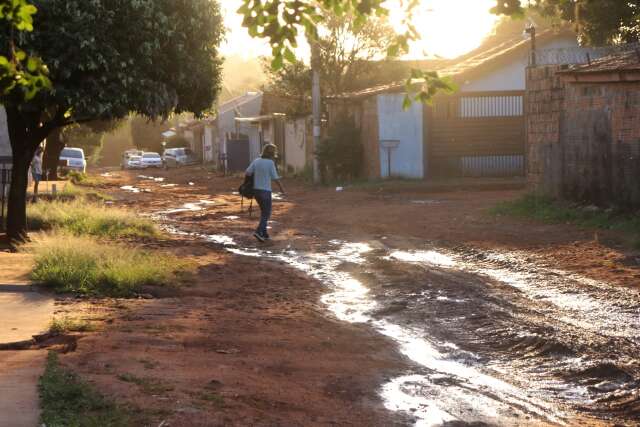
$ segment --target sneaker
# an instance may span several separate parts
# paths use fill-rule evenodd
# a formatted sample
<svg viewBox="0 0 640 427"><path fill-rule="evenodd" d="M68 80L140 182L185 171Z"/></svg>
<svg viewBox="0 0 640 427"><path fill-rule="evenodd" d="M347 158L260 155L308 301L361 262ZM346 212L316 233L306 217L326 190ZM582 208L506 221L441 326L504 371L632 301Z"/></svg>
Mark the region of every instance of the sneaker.
<svg viewBox="0 0 640 427"><path fill-rule="evenodd" d="M270 240L271 238L269 234L267 233L263 234L262 237L266 240Z"/></svg>
<svg viewBox="0 0 640 427"><path fill-rule="evenodd" d="M256 232L253 233L253 235L257 240L261 242L265 242L266 239L261 234L256 231Z"/></svg>

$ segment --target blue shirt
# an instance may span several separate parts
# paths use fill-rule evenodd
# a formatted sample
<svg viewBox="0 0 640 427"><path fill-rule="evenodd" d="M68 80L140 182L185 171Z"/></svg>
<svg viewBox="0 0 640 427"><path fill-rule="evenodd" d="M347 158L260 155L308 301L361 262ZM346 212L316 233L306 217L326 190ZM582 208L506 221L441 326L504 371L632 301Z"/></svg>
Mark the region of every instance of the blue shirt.
<svg viewBox="0 0 640 427"><path fill-rule="evenodd" d="M253 175L254 185L254 189L268 191L272 191L271 181L280 179L276 169L275 164L271 159L258 158L254 160L246 170L246 175Z"/></svg>

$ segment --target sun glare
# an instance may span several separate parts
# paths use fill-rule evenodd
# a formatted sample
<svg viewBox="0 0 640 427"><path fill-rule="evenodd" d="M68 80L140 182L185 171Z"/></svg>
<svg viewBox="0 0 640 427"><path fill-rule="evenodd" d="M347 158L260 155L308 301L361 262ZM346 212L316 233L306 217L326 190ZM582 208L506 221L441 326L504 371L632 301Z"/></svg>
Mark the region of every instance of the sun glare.
<svg viewBox="0 0 640 427"><path fill-rule="evenodd" d="M490 8L495 4L495 0L422 0L416 11L413 22L422 35L422 40L412 43L408 58L414 59L437 56L452 58L468 52L478 46L486 35L490 33L498 18L489 12ZM227 40L220 49L224 55L239 55L246 58L266 55L270 55L270 48L264 40L252 39L245 28L241 26L242 19L236 12L241 4L240 0L224 0L221 4L225 19L225 24L228 29ZM388 5L392 13L391 22L401 32L402 10L398 5L398 0L389 0ZM299 52L302 57L308 56L307 49L303 49Z"/></svg>
<svg viewBox="0 0 640 427"><path fill-rule="evenodd" d="M479 46L485 36L490 33L498 18L490 12L491 7L495 5L495 0L422 0L416 11L412 22L421 34L422 40L412 43L410 52L408 56L413 59L435 56L451 58L461 55ZM398 31L402 31L400 9L395 7L390 9L397 12L391 16L392 23L396 26Z"/></svg>

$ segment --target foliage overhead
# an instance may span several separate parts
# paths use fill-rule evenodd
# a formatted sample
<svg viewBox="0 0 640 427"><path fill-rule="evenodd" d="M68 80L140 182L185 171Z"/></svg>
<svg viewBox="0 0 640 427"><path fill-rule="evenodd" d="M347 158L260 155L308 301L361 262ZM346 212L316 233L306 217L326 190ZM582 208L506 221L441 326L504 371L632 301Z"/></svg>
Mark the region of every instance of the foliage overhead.
<svg viewBox="0 0 640 427"><path fill-rule="evenodd" d="M0 20L7 24L7 37L6 52L0 56L0 93L6 95L11 93L28 100L34 97L39 90L50 88L51 84L47 76L49 71L38 56L30 56L24 51L18 48L15 43L16 31L20 32L24 31L28 32L33 31L33 15L37 13L37 8L25 0L0 0Z"/></svg>
<svg viewBox="0 0 640 427"><path fill-rule="evenodd" d="M238 12L244 17L243 26L247 27L252 37L267 39L272 49L272 67L277 70L283 67L286 62L295 63L297 59L294 51L298 44L298 38L304 35L314 48L319 37L319 27L330 16L351 16L353 20L353 29L358 32L372 16L383 17L389 16L389 10L384 0L243 0ZM410 42L420 38L419 32L412 23L413 12L419 4L419 0L400 0L400 5L405 11L402 26L405 30L393 38L386 51L388 57L396 57L408 52ZM407 81L407 87L419 91L411 97L408 95L404 105L414 100L427 100L431 98L434 86L447 88L447 90L455 90L448 81L439 78L436 73L428 73L415 69ZM419 85L414 84L417 79Z"/></svg>
<svg viewBox="0 0 640 427"><path fill-rule="evenodd" d="M384 60L388 48L393 42L396 33L384 18L370 18L363 26L355 26L353 17L349 15L336 16L328 13L327 20L320 26L317 43L321 90L324 95L333 95L361 90L375 85L396 82L399 75L406 75L409 69L398 61ZM263 65L269 79L267 90L284 96L296 98L297 104L290 113L308 115L310 108L312 77L311 67L299 59L292 63L285 62L281 68L273 69L267 60Z"/></svg>
<svg viewBox="0 0 640 427"><path fill-rule="evenodd" d="M534 0L526 2L522 0L498 0L496 7L492 9L492 13L516 16L523 16L526 7L530 7L545 16L554 16L575 25L582 43L588 45L598 45L636 42L640 40L640 0Z"/></svg>
<svg viewBox="0 0 640 427"><path fill-rule="evenodd" d="M9 108L14 107L22 112L44 112L48 122L56 127L77 121L102 120L123 117L132 111L151 117L166 116L173 112L192 111L199 113L209 109L219 89L220 69L217 48L223 35L223 27L218 2L210 0L176 1L168 0L32 0L38 9L32 32L20 34L20 43L26 51L41 58L48 65L53 86L51 91L42 91L27 103L12 92L0 97L0 101ZM10 34L0 34L0 46L8 46Z"/></svg>

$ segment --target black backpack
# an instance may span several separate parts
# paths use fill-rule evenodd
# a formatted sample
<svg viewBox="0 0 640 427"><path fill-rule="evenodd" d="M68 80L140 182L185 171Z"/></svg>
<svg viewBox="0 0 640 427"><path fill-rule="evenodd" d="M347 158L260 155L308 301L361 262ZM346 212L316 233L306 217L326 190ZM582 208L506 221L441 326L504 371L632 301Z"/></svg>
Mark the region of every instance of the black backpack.
<svg viewBox="0 0 640 427"><path fill-rule="evenodd" d="M254 198L254 186L253 175L245 175L245 177L244 181L240 186L238 190L239 193L243 198L252 199Z"/></svg>

